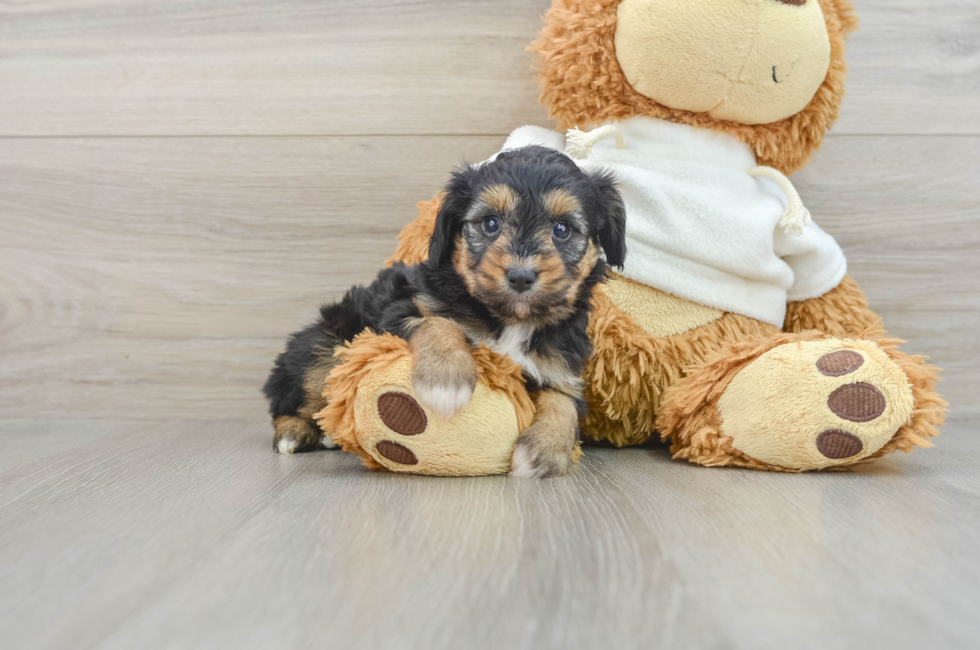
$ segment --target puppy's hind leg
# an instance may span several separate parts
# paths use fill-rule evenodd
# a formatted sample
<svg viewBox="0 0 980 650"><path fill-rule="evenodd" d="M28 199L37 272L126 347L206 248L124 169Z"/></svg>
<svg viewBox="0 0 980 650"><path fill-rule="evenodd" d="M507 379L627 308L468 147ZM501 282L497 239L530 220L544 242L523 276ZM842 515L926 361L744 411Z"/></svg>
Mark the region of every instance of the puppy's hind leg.
<svg viewBox="0 0 980 650"><path fill-rule="evenodd" d="M316 324L295 334L288 341L286 350L278 357L264 387L264 392L268 399L275 432L273 443L274 451L288 454L306 452L334 446L311 417L325 405L322 394L324 380L335 363L333 356L336 340Z"/></svg>
<svg viewBox="0 0 980 650"><path fill-rule="evenodd" d="M281 416L272 420L275 431L273 449L279 453L289 454L313 451L323 448L321 441L323 434L317 425L313 420L298 416Z"/></svg>

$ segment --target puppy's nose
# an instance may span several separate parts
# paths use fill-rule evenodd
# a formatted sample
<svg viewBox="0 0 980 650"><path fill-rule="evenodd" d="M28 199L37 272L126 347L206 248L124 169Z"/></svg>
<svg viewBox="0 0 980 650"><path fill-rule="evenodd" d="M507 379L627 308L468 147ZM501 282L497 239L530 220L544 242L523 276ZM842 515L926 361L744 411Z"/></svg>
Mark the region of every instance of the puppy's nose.
<svg viewBox="0 0 980 650"><path fill-rule="evenodd" d="M511 267L506 271L505 276L511 289L519 293L523 293L531 288L537 280L538 272L533 270L522 268L515 268Z"/></svg>

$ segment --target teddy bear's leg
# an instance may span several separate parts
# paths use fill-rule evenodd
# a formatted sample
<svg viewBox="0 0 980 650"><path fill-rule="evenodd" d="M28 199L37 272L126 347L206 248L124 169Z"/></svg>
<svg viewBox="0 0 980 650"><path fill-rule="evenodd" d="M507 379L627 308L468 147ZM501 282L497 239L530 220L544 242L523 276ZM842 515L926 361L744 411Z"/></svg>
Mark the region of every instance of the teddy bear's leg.
<svg viewBox="0 0 980 650"><path fill-rule="evenodd" d="M386 266L390 266L396 263L403 263L407 265L419 264L427 260L430 239L434 230L437 215L445 194L440 192L432 200L419 202L417 206L417 218L406 226L398 235L398 242L395 252L386 262Z"/></svg>
<svg viewBox="0 0 980 650"><path fill-rule="evenodd" d="M717 356L690 370L689 375L665 391L658 422L663 435L670 438L675 457L710 466L732 465L771 470L803 471L868 462L896 449L910 451L913 446L928 447L944 417L944 404L935 392L936 370L924 364L924 359L903 354L893 340L838 339L812 331L726 346Z"/></svg>
<svg viewBox="0 0 980 650"><path fill-rule="evenodd" d="M505 473L510 470L514 445L521 432L529 426L534 417L534 406L522 380L520 367L508 359L482 348L470 351L479 377L468 403L449 417L430 407L418 392L414 378L417 360L406 341L388 334L380 335L365 331L339 352L339 363L326 382L324 409L314 416L320 425L343 450L358 454L368 467L398 472L437 475L480 475Z"/></svg>
<svg viewBox="0 0 980 650"><path fill-rule="evenodd" d="M588 412L582 422L583 441L602 442L618 447L643 444L660 430L659 420L664 391L686 376L688 369L709 358L715 358L721 349L733 342L745 340L762 341L780 333L776 327L750 318L704 307L672 296L613 273L606 284L598 286L593 294L589 331L595 348L586 368Z"/></svg>
<svg viewBox="0 0 980 650"><path fill-rule="evenodd" d="M784 327L784 332L793 333L814 330L841 338L858 338L867 333L882 330L882 320L870 307L867 299L855 280L849 276L845 276L839 285L822 296L802 301L788 303Z"/></svg>

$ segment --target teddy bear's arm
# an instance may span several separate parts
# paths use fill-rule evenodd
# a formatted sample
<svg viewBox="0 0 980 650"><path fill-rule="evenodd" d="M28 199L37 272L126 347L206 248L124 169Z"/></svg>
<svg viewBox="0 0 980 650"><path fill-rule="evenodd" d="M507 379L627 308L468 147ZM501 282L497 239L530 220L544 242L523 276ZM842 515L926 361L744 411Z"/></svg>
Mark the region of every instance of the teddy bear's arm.
<svg viewBox="0 0 980 650"><path fill-rule="evenodd" d="M398 241L394 254L385 262L388 267L400 262L410 266L421 263L427 260L430 239L434 230L437 213L446 193L440 192L431 200L418 202L418 211L416 219L404 227L398 236Z"/></svg>
<svg viewBox="0 0 980 650"><path fill-rule="evenodd" d="M794 333L810 330L816 330L836 337L849 338L857 337L867 332L883 329L880 318L870 307L864 294L853 278L846 275L838 286L820 297L788 304L784 327L785 332Z"/></svg>

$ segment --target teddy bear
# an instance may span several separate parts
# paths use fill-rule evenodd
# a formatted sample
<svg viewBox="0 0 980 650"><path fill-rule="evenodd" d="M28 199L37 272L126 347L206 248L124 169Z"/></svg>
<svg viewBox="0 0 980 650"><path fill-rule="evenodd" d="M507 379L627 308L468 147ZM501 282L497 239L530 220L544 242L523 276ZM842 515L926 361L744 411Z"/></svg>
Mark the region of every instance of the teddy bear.
<svg viewBox="0 0 980 650"><path fill-rule="evenodd" d="M814 222L788 177L808 163L838 115L844 94L846 37L859 22L848 0L554 0L539 37L529 49L536 53L542 101L558 128L520 127L511 134L502 150L538 143L567 153L585 167L602 167L614 174L627 208L627 265L594 290L589 332L595 349L585 372L589 408L580 425L582 440L625 447L661 436L675 457L704 466L729 466L789 472L844 468L872 461L891 452L929 447L945 417L945 403L937 392L938 370L899 348L901 341L888 337L856 281L847 274L846 258L834 239ZM423 262L441 197L420 203L418 218L404 229L390 262ZM522 390L511 387L503 411L522 410ZM466 409L487 409L477 394Z"/></svg>

